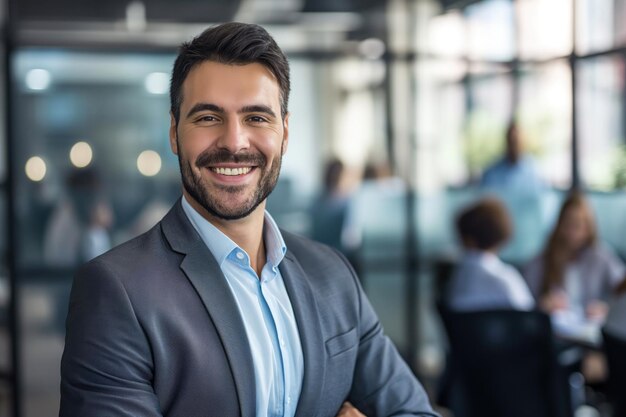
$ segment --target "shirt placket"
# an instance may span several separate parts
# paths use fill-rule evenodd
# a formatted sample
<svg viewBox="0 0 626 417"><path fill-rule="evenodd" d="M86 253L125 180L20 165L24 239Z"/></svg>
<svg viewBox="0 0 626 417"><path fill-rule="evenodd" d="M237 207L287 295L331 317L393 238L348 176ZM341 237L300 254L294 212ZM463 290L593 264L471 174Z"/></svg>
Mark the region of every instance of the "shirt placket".
<svg viewBox="0 0 626 417"><path fill-rule="evenodd" d="M272 294L268 287L268 278L265 267L260 278L256 277L259 300L261 302L266 327L270 333L272 342L274 381L272 385L272 396L274 399L274 412L276 417L284 417L285 392L286 387L284 363L283 358L284 356L282 347L284 340L279 333L279 328L274 309L272 308L273 302ZM255 278L257 273L254 273Z"/></svg>

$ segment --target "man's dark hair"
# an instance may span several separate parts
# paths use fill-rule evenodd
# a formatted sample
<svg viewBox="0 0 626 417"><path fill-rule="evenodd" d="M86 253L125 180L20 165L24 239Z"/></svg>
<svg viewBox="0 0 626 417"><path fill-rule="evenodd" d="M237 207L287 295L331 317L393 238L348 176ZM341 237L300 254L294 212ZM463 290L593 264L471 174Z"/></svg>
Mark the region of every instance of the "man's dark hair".
<svg viewBox="0 0 626 417"><path fill-rule="evenodd" d="M457 219L456 224L458 233L465 245L470 244L477 249L484 250L490 250L494 249L509 239L512 233L512 223L507 210L503 203L494 198L485 198L472 205L461 212Z"/></svg>
<svg viewBox="0 0 626 417"><path fill-rule="evenodd" d="M182 91L182 86L190 71L196 66L205 61L212 61L228 65L242 65L258 63L269 69L276 78L280 90L281 114L283 120L287 112L288 100L290 89L289 64L285 55L267 31L259 25L232 22L209 28L191 41L181 45L178 56L173 67L170 88L171 111L177 123L180 117L180 107L183 100Z"/></svg>

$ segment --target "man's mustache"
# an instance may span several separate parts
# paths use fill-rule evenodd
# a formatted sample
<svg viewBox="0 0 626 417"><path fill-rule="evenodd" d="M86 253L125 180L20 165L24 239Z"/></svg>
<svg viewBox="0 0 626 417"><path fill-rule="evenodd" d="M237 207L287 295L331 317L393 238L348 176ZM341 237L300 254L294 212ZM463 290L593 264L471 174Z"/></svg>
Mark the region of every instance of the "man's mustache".
<svg viewBox="0 0 626 417"><path fill-rule="evenodd" d="M195 164L198 168L207 168L214 165L222 163L232 163L263 167L266 165L266 159L262 154L258 153L243 152L233 153L225 149L220 149L215 151L203 151L197 158Z"/></svg>

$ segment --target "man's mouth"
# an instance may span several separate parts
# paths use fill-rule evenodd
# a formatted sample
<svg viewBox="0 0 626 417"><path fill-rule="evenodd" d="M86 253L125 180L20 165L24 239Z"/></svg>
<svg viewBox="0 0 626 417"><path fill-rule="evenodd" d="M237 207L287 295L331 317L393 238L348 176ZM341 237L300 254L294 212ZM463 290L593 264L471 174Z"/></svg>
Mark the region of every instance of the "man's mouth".
<svg viewBox="0 0 626 417"><path fill-rule="evenodd" d="M210 169L214 172L221 175L230 176L237 176L244 175L248 173L252 170L252 167L239 167L235 168L217 167L211 167Z"/></svg>

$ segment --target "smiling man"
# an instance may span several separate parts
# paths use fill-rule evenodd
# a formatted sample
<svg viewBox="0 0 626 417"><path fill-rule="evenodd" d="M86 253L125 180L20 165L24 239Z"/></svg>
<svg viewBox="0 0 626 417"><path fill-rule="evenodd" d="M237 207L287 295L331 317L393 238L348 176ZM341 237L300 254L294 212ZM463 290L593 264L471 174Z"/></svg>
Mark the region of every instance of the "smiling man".
<svg viewBox="0 0 626 417"><path fill-rule="evenodd" d="M172 72L170 146L179 159L184 195L152 230L88 263L77 272L72 291L62 371L60 416L196 417L415 416L434 416L423 390L386 336L351 267L337 251L280 230L265 209L266 199L276 184L289 139L289 67L285 56L267 32L257 25L229 23L209 29L182 47Z"/></svg>

